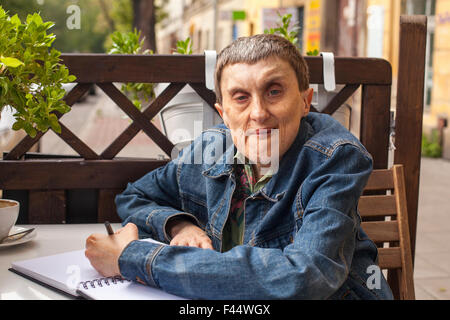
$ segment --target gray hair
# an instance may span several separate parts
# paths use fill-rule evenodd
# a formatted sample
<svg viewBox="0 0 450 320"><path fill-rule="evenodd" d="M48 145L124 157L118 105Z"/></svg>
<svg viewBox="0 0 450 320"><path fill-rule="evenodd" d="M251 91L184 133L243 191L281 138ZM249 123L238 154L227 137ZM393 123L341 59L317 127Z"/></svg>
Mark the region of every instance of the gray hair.
<svg viewBox="0 0 450 320"><path fill-rule="evenodd" d="M223 70L226 66L238 63L254 64L260 61L268 58L274 56L278 57L290 63L296 74L299 88L303 92L309 88L309 72L307 64L299 51L293 44L283 37L271 34L260 34L248 37L240 37L225 48L219 54L217 60L215 75L216 98L218 103L222 103L221 82L221 78Z"/></svg>

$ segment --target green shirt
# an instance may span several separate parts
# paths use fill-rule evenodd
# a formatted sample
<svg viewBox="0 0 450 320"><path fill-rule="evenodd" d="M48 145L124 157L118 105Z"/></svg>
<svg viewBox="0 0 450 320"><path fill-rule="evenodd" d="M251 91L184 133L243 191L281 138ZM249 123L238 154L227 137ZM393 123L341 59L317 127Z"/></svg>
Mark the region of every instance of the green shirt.
<svg viewBox="0 0 450 320"><path fill-rule="evenodd" d="M245 226L245 209L244 205L246 199L264 187L270 180L272 176L270 171L257 181L253 170L253 166L246 161L245 157L238 151L235 156L235 172L236 186L233 194L228 218L224 228L223 235L222 252L225 252L231 249L235 246L243 244L243 238Z"/></svg>

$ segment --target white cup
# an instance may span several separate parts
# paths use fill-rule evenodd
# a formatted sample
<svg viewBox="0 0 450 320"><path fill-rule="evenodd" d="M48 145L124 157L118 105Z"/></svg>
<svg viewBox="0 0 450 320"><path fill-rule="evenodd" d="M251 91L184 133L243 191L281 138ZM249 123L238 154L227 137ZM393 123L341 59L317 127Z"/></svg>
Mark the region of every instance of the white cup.
<svg viewBox="0 0 450 320"><path fill-rule="evenodd" d="M14 200L4 199L0 199L0 242L4 238L8 236L11 229L15 224L17 220L19 212L20 206L19 202Z"/></svg>

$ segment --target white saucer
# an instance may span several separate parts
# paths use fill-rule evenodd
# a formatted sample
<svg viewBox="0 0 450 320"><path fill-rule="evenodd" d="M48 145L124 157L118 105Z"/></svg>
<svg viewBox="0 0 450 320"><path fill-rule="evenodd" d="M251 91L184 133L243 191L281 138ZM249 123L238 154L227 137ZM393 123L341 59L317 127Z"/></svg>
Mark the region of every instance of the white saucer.
<svg viewBox="0 0 450 320"><path fill-rule="evenodd" d="M19 240L8 240L8 241L4 243L0 243L0 247L3 247L16 245L28 242L35 238L37 236L37 232L36 229L31 232L23 237L18 239ZM24 231L28 229L29 228L17 227L19 226L15 226L13 227L12 227L9 233L9 235Z"/></svg>

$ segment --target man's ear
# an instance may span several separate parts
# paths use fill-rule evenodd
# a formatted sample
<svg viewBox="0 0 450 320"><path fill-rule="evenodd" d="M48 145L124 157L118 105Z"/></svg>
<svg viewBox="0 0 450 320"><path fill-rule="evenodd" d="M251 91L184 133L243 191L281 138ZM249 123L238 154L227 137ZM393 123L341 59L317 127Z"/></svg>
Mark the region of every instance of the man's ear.
<svg viewBox="0 0 450 320"><path fill-rule="evenodd" d="M308 106L310 106L312 102L314 92L313 88L310 88L305 91L305 95L306 101Z"/></svg>
<svg viewBox="0 0 450 320"><path fill-rule="evenodd" d="M223 108L219 103L215 103L215 105L214 105L216 109L222 118L223 120Z"/></svg>
<svg viewBox="0 0 450 320"><path fill-rule="evenodd" d="M314 91L312 88L308 88L310 89L305 90L303 94L304 99L305 103L305 112L308 113L309 113L313 97Z"/></svg>
<svg viewBox="0 0 450 320"><path fill-rule="evenodd" d="M224 116L225 116L224 110L222 105L218 103L214 103L216 104L214 105L219 114L224 122L224 124L228 127L227 121Z"/></svg>

